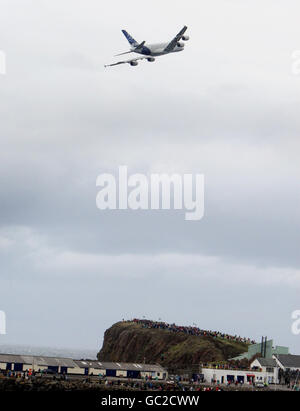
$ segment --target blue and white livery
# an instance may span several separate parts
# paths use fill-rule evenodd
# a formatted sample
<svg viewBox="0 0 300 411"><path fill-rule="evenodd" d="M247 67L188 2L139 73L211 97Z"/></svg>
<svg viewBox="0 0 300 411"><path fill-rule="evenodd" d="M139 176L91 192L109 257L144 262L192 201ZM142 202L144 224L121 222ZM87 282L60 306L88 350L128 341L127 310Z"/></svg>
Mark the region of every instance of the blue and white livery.
<svg viewBox="0 0 300 411"><path fill-rule="evenodd" d="M115 66L116 65L128 63L132 66L137 66L139 61L145 59L150 62L154 62L156 57L172 53L179 52L183 51L185 46L184 41L189 40L189 36L185 35L186 29L187 31L187 26L184 26L182 30L173 38L171 42L167 43L153 44L147 44L146 41L139 43L125 30L122 30L123 33L130 45L130 51L123 53L118 54L117 56L126 54L135 53L142 55L144 57L139 57L128 60L122 61L107 65L105 67Z"/></svg>

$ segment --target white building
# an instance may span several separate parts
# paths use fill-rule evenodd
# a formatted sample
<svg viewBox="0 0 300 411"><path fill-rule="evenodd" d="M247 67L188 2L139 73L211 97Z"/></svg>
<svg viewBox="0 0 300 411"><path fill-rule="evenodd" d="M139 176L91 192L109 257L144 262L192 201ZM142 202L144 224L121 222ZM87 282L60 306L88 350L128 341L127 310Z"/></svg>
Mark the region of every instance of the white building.
<svg viewBox="0 0 300 411"><path fill-rule="evenodd" d="M81 374L90 375L100 375L109 377L130 378L136 379L141 378L149 377L153 379L163 380L167 379L168 375L167 371L158 364L148 364L128 363L110 362L106 362L81 360L79 361L75 361L78 368L81 369Z"/></svg>
<svg viewBox="0 0 300 411"><path fill-rule="evenodd" d="M274 358L268 359L270 358L256 358L251 364L251 369L256 371L260 371L263 373L264 377L264 381L268 384L275 384L279 383L278 374L279 369L277 364Z"/></svg>
<svg viewBox="0 0 300 411"><path fill-rule="evenodd" d="M235 383L251 384L259 382L266 384L278 384L279 381L278 376L278 372L279 368L275 360L275 359L258 358L252 362L250 366L250 370L224 369L219 367L211 368L203 368L202 373L206 382L211 383L212 381L220 384Z"/></svg>
<svg viewBox="0 0 300 411"><path fill-rule="evenodd" d="M230 381L232 383L238 382L239 383L250 384L260 382L267 384L280 384L280 373L284 372L288 372L297 377L296 379L300 382L300 355L282 354L278 354L273 356L273 358L258 358L253 361L250 366L250 370L246 370L224 369L220 367L203 368L202 371L205 381L209 383L214 382L221 384L226 384Z"/></svg>
<svg viewBox="0 0 300 411"><path fill-rule="evenodd" d="M164 368L157 364L120 363L116 362L104 362L92 360L75 360L68 358L54 357L34 356L20 355L0 354L0 371L9 371L22 372L27 370L38 371L43 371L50 370L54 373L61 374L67 374L87 376L103 376L121 378L129 378L136 379L148 377L153 379L162 380L167 379L168 375L167 371Z"/></svg>
<svg viewBox="0 0 300 411"><path fill-rule="evenodd" d="M285 355L281 354L283 355L274 355L273 357L276 362L278 367L285 371L299 371L300 369L300 355L293 355L289 354Z"/></svg>
<svg viewBox="0 0 300 411"><path fill-rule="evenodd" d="M202 373L204 377L205 382L210 383L214 382L218 384L227 384L228 382L232 383L239 382L237 383L248 384L250 385L258 381L265 382L266 376L262 371L244 370L225 369L219 368L203 368Z"/></svg>
<svg viewBox="0 0 300 411"><path fill-rule="evenodd" d="M77 366L73 360L68 358L52 357L38 356L18 355L4 354L0 354L0 370L5 371L13 371L20 372L28 370L37 371L51 370L56 373L71 373Z"/></svg>

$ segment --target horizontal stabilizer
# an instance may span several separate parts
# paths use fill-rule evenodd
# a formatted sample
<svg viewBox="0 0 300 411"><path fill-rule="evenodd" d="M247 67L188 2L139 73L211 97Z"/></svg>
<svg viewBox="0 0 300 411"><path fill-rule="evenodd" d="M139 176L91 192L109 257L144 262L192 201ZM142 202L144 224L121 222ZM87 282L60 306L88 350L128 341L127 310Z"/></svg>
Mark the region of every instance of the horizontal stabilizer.
<svg viewBox="0 0 300 411"><path fill-rule="evenodd" d="M127 54L133 53L133 51L130 51L126 52L120 53L114 56L119 56Z"/></svg>
<svg viewBox="0 0 300 411"><path fill-rule="evenodd" d="M144 40L143 42L136 46L135 49L135 50L139 50L143 48L146 42Z"/></svg>
<svg viewBox="0 0 300 411"><path fill-rule="evenodd" d="M133 59L122 61L121 61L114 63L103 66L105 67L109 67L116 66L121 64L125 64L127 63L133 66L135 66L137 65L139 61L147 59L146 60L150 59L148 58L150 57L138 57ZM150 60L149 61L154 61L154 59Z"/></svg>
<svg viewBox="0 0 300 411"><path fill-rule="evenodd" d="M145 44L145 41L143 41L143 42L139 44L132 50L127 52L121 53L120 53L114 56L118 56L132 53L136 51L138 51L142 50Z"/></svg>

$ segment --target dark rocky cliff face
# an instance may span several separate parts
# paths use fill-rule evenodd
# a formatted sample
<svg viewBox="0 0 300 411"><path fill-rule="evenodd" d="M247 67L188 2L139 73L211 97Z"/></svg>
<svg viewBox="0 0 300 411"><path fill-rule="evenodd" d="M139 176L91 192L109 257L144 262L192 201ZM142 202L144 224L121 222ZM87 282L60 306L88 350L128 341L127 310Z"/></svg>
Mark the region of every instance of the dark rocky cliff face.
<svg viewBox="0 0 300 411"><path fill-rule="evenodd" d="M247 345L243 343L219 339L219 338L191 336L181 333L175 333L165 330L144 328L140 325L130 322L120 322L115 324L105 332L103 346L101 350L98 354L98 359L102 361L123 362L134 362L159 363L164 366L171 368L185 368L192 364L199 364L200 362L223 361L238 355L247 350Z"/></svg>

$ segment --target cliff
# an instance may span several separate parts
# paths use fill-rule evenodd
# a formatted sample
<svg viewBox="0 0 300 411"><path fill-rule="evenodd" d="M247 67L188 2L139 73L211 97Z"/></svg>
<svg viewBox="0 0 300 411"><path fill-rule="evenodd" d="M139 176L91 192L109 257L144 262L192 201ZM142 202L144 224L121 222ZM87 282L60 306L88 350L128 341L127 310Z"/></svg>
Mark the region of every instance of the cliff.
<svg viewBox="0 0 300 411"><path fill-rule="evenodd" d="M133 322L118 322L105 332L103 346L97 356L100 361L125 362L144 363L158 363L170 369L175 369L184 368L201 363L220 361L225 361L246 351L248 346L246 343L208 336L194 336L183 333L175 333L168 330L160 329L144 328L141 324L137 324Z"/></svg>

